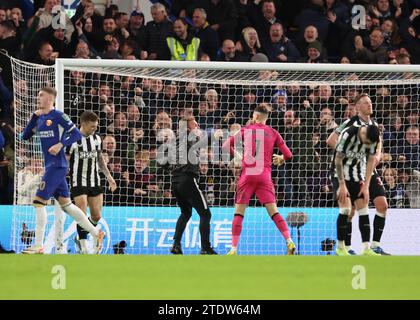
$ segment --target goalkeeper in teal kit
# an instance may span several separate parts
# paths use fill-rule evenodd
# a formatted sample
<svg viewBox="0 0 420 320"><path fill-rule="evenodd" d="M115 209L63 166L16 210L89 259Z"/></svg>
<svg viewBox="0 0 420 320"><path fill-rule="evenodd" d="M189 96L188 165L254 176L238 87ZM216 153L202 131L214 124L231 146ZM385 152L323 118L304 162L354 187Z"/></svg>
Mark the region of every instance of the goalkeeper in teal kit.
<svg viewBox="0 0 420 320"><path fill-rule="evenodd" d="M47 215L45 206L51 197L57 199L63 211L73 217L79 225L93 236L95 240L95 252L100 252L105 234L91 224L85 214L76 206L71 202L70 197L69 188L66 179L68 165L64 151L65 147L70 146L75 142L81 140L81 133L65 113L60 112L54 108L54 103L56 96L56 90L50 87L45 87L38 92L38 107L23 132L22 139L27 140L31 138L34 134L37 134L41 143L45 166L45 172L34 199L33 204L36 210L35 244L22 252L31 254L44 252L43 245L43 241L47 219Z"/></svg>

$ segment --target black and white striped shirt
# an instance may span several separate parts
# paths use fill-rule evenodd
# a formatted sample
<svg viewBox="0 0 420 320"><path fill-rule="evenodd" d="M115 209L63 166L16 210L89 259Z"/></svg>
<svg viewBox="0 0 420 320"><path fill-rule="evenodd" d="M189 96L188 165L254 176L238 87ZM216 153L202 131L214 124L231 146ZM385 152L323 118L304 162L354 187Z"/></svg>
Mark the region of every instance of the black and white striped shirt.
<svg viewBox="0 0 420 320"><path fill-rule="evenodd" d="M377 142L370 145L363 144L359 137L358 133L360 128L359 126L352 126L343 130L337 142L336 152L344 155L343 162L343 171L345 180L357 182L366 180L366 169L368 156L376 154ZM338 178L336 167L334 173L334 177Z"/></svg>
<svg viewBox="0 0 420 320"><path fill-rule="evenodd" d="M343 130L349 127L353 126L360 127L365 126L374 125L378 126L378 123L374 120L371 118L366 122L357 115L349 119L348 119L340 125L337 128L336 126L335 132L339 135L341 134Z"/></svg>
<svg viewBox="0 0 420 320"><path fill-rule="evenodd" d="M82 133L82 139L79 141L72 144L68 151L70 158L69 164L70 170L70 183L72 187L97 187L101 186L99 171L99 165L98 156L101 151L101 139L99 135L95 134L86 137Z"/></svg>
<svg viewBox="0 0 420 320"><path fill-rule="evenodd" d="M371 118L370 117L368 121L365 121L362 119L357 115L345 121L340 125L335 128L334 132L339 136L346 129L352 126L359 127L374 125L378 126L377 122ZM331 172L333 172L334 174L335 168L335 162L336 150L335 150L332 157L331 168ZM376 168L375 168L373 173L377 173ZM379 144L376 145L379 147Z"/></svg>

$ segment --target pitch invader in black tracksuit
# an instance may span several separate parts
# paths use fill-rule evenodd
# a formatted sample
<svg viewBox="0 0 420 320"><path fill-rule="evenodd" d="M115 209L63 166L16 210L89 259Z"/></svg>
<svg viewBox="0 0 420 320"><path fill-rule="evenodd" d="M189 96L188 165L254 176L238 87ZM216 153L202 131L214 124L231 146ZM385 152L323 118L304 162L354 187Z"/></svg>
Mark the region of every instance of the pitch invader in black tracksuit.
<svg viewBox="0 0 420 320"><path fill-rule="evenodd" d="M207 145L207 137L206 133L200 130L195 118L191 117L186 120L180 120L179 133L176 142L176 152L169 149L168 156L168 160L169 164L165 165L167 169L171 170L172 176L172 194L174 195L181 210L181 214L178 219L175 232L173 245L170 252L174 254L182 254L181 239L187 224L192 214L192 207L196 210L200 217L200 223L199 227L201 239L201 250L200 254L217 254L211 246L210 241L210 229L211 213L208 204L204 195L198 184L200 157L199 153L201 148Z"/></svg>

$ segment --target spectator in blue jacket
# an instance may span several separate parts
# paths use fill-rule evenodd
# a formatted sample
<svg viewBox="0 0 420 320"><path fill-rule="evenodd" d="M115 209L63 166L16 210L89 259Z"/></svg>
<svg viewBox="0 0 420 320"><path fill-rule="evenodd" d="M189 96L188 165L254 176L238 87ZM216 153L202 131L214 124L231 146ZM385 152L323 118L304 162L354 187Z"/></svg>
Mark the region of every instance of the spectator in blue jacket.
<svg viewBox="0 0 420 320"><path fill-rule="evenodd" d="M226 39L223 43L221 48L218 53L217 57L217 61L229 61L233 62L242 61L247 61L247 60L240 56L237 52L235 44L232 40L228 39Z"/></svg>
<svg viewBox="0 0 420 320"><path fill-rule="evenodd" d="M262 2L261 13L258 17L255 23L255 27L262 41L269 40L269 35L271 26L276 23L282 23L276 16L276 8L275 4L273 0L266 0Z"/></svg>
<svg viewBox="0 0 420 320"><path fill-rule="evenodd" d="M396 156L397 164L399 167L401 166L415 170L420 170L420 141L419 126L411 126L407 128L405 135L405 139L402 144L391 149L391 155Z"/></svg>
<svg viewBox="0 0 420 320"><path fill-rule="evenodd" d="M330 24L330 25L325 45L327 49L330 56L339 57L344 53L342 46L337 44L337 39L342 39L346 37L346 36L352 28L351 25L351 19L350 12L347 6L342 2L338 0L326 0L326 16Z"/></svg>
<svg viewBox="0 0 420 320"><path fill-rule="evenodd" d="M5 139L3 134L1 130L0 131L0 152L1 154L3 147L4 149L5 143Z"/></svg>
<svg viewBox="0 0 420 320"><path fill-rule="evenodd" d="M170 58L167 54L167 47L166 38L172 33L173 29L172 23L168 20L167 15L166 9L161 3L156 3L151 6L151 13L153 20L148 22L146 25L145 33L145 37L143 45L143 50L141 54L142 58L146 58L150 60L167 60Z"/></svg>
<svg viewBox="0 0 420 320"><path fill-rule="evenodd" d="M283 26L279 23L275 23L270 26L269 38L263 42L263 48L265 52L268 57L270 62L297 62L300 57L300 53L291 40L284 36Z"/></svg>
<svg viewBox="0 0 420 320"><path fill-rule="evenodd" d="M324 43L327 37L329 31L330 23L324 13L323 0L310 0L308 7L301 12L297 18L296 21L299 27L300 35L299 33L299 38L303 38L303 33L306 27L311 25L316 27L318 31L318 40L322 43Z"/></svg>

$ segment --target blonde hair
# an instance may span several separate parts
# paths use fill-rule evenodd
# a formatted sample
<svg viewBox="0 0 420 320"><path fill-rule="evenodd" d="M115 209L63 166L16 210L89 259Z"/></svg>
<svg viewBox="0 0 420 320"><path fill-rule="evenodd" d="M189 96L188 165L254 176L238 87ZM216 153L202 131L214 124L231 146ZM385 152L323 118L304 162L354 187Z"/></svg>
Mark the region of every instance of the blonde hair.
<svg viewBox="0 0 420 320"><path fill-rule="evenodd" d="M160 129L171 128L172 126L172 119L169 114L165 111L162 110L157 113L156 116L153 127L152 128L156 130ZM164 119L158 119L158 116L162 114L166 115Z"/></svg>
<svg viewBox="0 0 420 320"><path fill-rule="evenodd" d="M150 152L147 150L142 150L137 152L136 151L135 158L137 160L150 161Z"/></svg>
<svg viewBox="0 0 420 320"><path fill-rule="evenodd" d="M258 48L262 47L261 46L258 34L255 28L251 27L247 27L242 30L242 34L245 41L248 45L249 47L249 33L253 31L254 32L256 33L256 41L255 46Z"/></svg>
<svg viewBox="0 0 420 320"><path fill-rule="evenodd" d="M391 175L396 179L398 175L397 172L398 171L394 168L386 168L383 173L384 178L387 171L390 171Z"/></svg>

